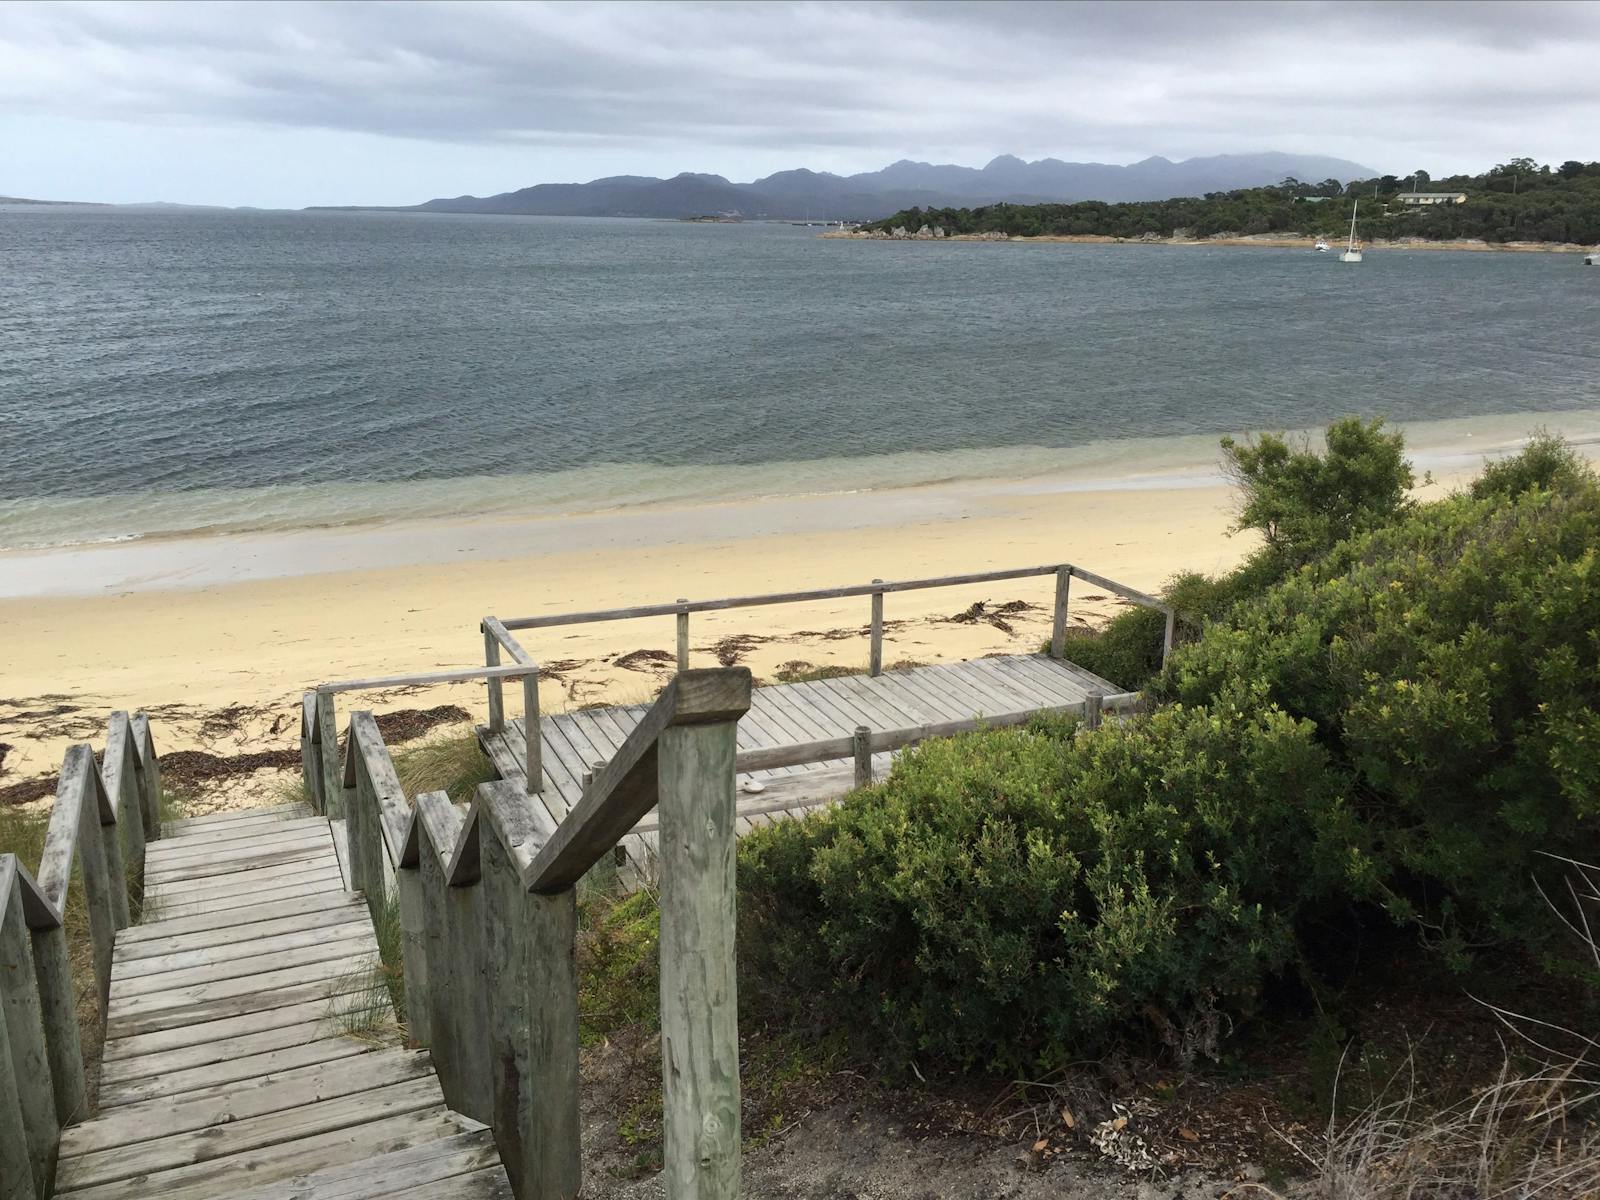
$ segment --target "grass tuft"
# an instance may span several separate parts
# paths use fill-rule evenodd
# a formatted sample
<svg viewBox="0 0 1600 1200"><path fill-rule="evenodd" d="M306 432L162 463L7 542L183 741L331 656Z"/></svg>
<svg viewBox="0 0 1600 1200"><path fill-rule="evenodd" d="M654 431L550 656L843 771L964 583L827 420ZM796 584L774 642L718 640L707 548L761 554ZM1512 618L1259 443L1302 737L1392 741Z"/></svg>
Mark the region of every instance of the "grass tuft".
<svg viewBox="0 0 1600 1200"><path fill-rule="evenodd" d="M497 774L490 760L484 755L475 735L470 733L429 740L394 752L392 756L398 777L407 795L413 797L424 792L444 790L455 803L470 801L478 785L496 779Z"/></svg>

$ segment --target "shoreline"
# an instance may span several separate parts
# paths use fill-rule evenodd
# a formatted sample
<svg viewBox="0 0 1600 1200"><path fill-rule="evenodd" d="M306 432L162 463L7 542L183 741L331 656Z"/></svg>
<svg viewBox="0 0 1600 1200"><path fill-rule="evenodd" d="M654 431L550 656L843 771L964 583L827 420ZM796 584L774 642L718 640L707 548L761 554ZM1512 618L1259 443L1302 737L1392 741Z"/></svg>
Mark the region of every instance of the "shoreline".
<svg viewBox="0 0 1600 1200"><path fill-rule="evenodd" d="M346 531L157 540L35 554L28 570L51 586L19 590L20 571L0 570L13 594L0 599L6 673L0 696L0 803L41 800L68 744L103 740L105 718L113 709L147 710L160 753L186 752L184 776L206 779L207 809L263 803L297 774L300 694L317 683L474 666L482 662L481 618L527 616L967 573L1070 561L1142 591L1157 592L1177 571L1224 572L1252 550L1254 537L1229 535L1238 497L1220 478L1214 453L1208 463L1117 475L1061 474L936 484L877 492L659 508L564 518L455 520ZM1033 579L891 595L886 606L885 662L932 663L1037 649L1049 634L1053 582ZM865 667L868 605L851 599L697 614L690 629L693 664L746 664L761 681L808 667ZM521 638L540 668L543 711L649 700L673 671L674 622L664 619L551 628ZM1410 446L1415 468L1434 475L1417 493L1435 499L1477 474L1483 459L1513 448L1539 416L1444 422ZM358 693L339 698L341 718L363 707L430 736L463 735L485 717L485 688L474 683ZM1071 631L1096 629L1127 603L1086 586L1072 591ZM1592 458L1600 457L1600 412L1567 414L1559 426Z"/></svg>
<svg viewBox="0 0 1600 1200"><path fill-rule="evenodd" d="M398 489L390 484L357 485L345 520L302 524L286 519L229 527L153 528L151 532L0 551L0 601L198 588L394 565L425 567L471 560L536 556L597 546L618 549L718 540L737 541L785 533L850 532L986 513L1016 494L1179 491L1222 486L1217 435L1182 434L1066 447L1014 446L933 455L916 453L747 467L742 489L723 494L660 493L600 500L598 494L557 510L537 502L538 477L509 476L430 480ZM1474 470L1484 458L1514 451L1536 427L1561 433L1583 451L1600 453L1599 408L1397 423L1418 472ZM153 502L194 513L201 492L101 498L110 508ZM226 497L227 507L242 513L266 510L283 492L241 490ZM320 490L301 510L324 517L333 505ZM404 494L437 488L424 505L404 506Z"/></svg>
<svg viewBox="0 0 1600 1200"><path fill-rule="evenodd" d="M1178 570L1226 571L1253 546L1252 539L1227 537L1234 502L1228 488L1081 491L1019 486L973 502L906 510L887 522L846 527L773 529L741 536L707 524L653 545L591 545L429 564L368 567L192 586L129 588L107 594L0 599L7 667L0 703L0 797L43 796L68 744L104 738L104 721L112 709L145 709L160 753L187 751L221 760L206 791L211 809L261 803L297 772L299 695L317 683L481 665L481 617L540 615L655 602L794 590L1072 561L1137 588L1152 590ZM1043 578L891 595L885 609L885 661L931 663L1037 648L1049 635L1053 581ZM851 599L698 614L691 627L692 664L746 664L761 681L808 667L865 667L868 604ZM520 638L541 668L540 707L554 713L591 704L644 702L671 676L674 621L663 619L551 628ZM383 714L454 707L458 712L431 736L461 735L485 717L485 687L472 683L357 693L339 698L340 720L359 707ZM1087 586L1073 595L1070 626L1079 631L1099 626L1127 602ZM520 694L508 688L508 715L520 716Z"/></svg>
<svg viewBox="0 0 1600 1200"><path fill-rule="evenodd" d="M1137 237L1092 234L1058 235L949 234L942 237L919 237L893 238L886 235L858 230L821 232L817 237L837 240L945 242L1124 245L1202 247L1211 246L1298 249L1314 249L1316 238L1310 235L1290 234L1232 235L1197 239L1179 239L1146 235ZM1505 253L1540 253L1589 254L1597 248L1585 244L1524 241L1490 243L1480 239L1372 239L1363 241L1363 250L1427 250ZM1330 254L1341 247L1330 241Z"/></svg>

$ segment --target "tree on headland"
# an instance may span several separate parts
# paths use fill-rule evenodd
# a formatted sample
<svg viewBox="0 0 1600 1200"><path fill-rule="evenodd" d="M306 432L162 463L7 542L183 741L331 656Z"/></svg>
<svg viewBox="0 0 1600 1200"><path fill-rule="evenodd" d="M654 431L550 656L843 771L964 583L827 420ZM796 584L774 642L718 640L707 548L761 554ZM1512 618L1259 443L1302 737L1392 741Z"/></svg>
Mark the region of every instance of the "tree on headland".
<svg viewBox="0 0 1600 1200"><path fill-rule="evenodd" d="M1124 237L1169 237L1180 228L1201 239L1220 234L1291 233L1330 236L1343 232L1349 222L1349 205L1327 202L1345 195L1361 202L1361 231L1367 238L1474 239L1496 242L1520 239L1589 245L1600 241L1600 162L1566 161L1556 170L1526 157L1509 160L1480 175L1433 176L1421 168L1404 177L1310 183L1291 177L1273 186L1146 202L1112 203L1098 201L1031 205L997 204L976 208L914 209L899 213L869 228L941 226L949 233L1003 233L1010 236L1081 235ZM1466 193L1466 203L1413 207L1395 199L1414 185L1420 190Z"/></svg>

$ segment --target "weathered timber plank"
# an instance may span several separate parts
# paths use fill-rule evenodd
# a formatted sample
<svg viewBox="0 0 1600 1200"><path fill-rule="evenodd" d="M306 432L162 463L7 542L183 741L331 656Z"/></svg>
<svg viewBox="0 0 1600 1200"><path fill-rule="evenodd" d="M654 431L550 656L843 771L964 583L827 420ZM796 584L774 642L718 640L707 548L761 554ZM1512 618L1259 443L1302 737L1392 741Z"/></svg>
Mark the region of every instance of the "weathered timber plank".
<svg viewBox="0 0 1600 1200"><path fill-rule="evenodd" d="M276 849L291 845L316 844L326 840L327 822L323 817L306 822L282 822L282 832L274 827L273 832L253 836L217 838L198 836L166 839L151 844L147 852L149 863L165 866L200 859L219 859L258 850Z"/></svg>
<svg viewBox="0 0 1600 1200"><path fill-rule="evenodd" d="M230 1082L177 1097L164 1097L122 1106L92 1121L62 1132L61 1157L78 1157L149 1141L154 1134L164 1141L178 1135L295 1110L314 1104L418 1080L434 1083L430 1061L425 1053L391 1049L385 1052L302 1066L251 1080L244 1084ZM433 1098L440 1098L435 1082Z"/></svg>
<svg viewBox="0 0 1600 1200"><path fill-rule="evenodd" d="M514 1192L503 1167L485 1169L453 1179L424 1184L385 1194L388 1200L512 1200Z"/></svg>
<svg viewBox="0 0 1600 1200"><path fill-rule="evenodd" d="M495 1170L499 1161L491 1131L479 1128L400 1149L353 1163L296 1176L232 1195L229 1200L368 1200L395 1195L398 1189L428 1187ZM459 1193L446 1190L440 1195L454 1197Z"/></svg>
<svg viewBox="0 0 1600 1200"><path fill-rule="evenodd" d="M297 935L295 944L247 956L187 964L169 964L166 969L156 969L140 974L114 975L111 994L114 1007L134 997L230 979L264 975L280 968L334 959L378 954L378 949L370 926L349 925ZM133 960L136 964L150 966L163 963L162 959Z"/></svg>
<svg viewBox="0 0 1600 1200"><path fill-rule="evenodd" d="M379 1052L381 1045L364 1037L331 1036L303 1042L274 1051L242 1057L228 1057L220 1061L181 1070L160 1069L146 1076L121 1082L108 1082L102 1077L98 1103L102 1114L113 1108L234 1084L313 1065Z"/></svg>
<svg viewBox="0 0 1600 1200"><path fill-rule="evenodd" d="M336 867L325 872L297 880L287 880L270 887L264 886L257 892L246 890L239 893L211 896L206 895L158 899L161 921L172 920L208 913L220 915L223 910L241 907L251 909L259 905L321 894L339 896L347 895L341 874Z"/></svg>
<svg viewBox="0 0 1600 1200"><path fill-rule="evenodd" d="M231 826L236 828L268 820L284 821L317 817L308 804L297 802L290 804L246 809L167 821L163 825L164 837L187 836L198 832Z"/></svg>
<svg viewBox="0 0 1600 1200"><path fill-rule="evenodd" d="M431 1074L327 1101L304 1103L292 1109L62 1159L59 1175L68 1191L94 1184L137 1179L160 1172L298 1140L331 1130L439 1106L441 1098L437 1082Z"/></svg>
<svg viewBox="0 0 1600 1200"><path fill-rule="evenodd" d="M101 1087L164 1075L178 1076L188 1071L213 1065L245 1061L254 1056L273 1053L316 1041L340 1038L342 1025L337 1016L326 1002L318 1002L312 1012L296 1023L252 1030L172 1049L155 1049L107 1060L102 1066Z"/></svg>
<svg viewBox="0 0 1600 1200"><path fill-rule="evenodd" d="M175 1036L172 1045L184 1045L211 1039L217 1024L238 1019L243 1020L242 1028L251 1028L248 1018L256 1018L255 1029L279 1022L279 1013L294 1013L282 1023L291 1023L320 1014L300 1008L307 1004L326 1004L329 997L366 990L372 981L370 971L353 968L341 974L337 971L290 985L165 1010L114 1017L108 1024L107 1056L111 1054L111 1040L127 1040L150 1034L169 1033Z"/></svg>
<svg viewBox="0 0 1600 1200"><path fill-rule="evenodd" d="M195 900L216 898L243 893L258 893L269 889L333 877L343 882L331 846L315 859L227 872L223 875L181 880L154 885L149 893L161 903L189 903Z"/></svg>
<svg viewBox="0 0 1600 1200"><path fill-rule="evenodd" d="M273 867L301 864L336 865L337 859L330 840L325 837L317 843L264 849L251 858L238 855L207 860L201 859L179 864L161 864L146 873L147 885L168 888L175 884L205 880L219 880L232 875L241 875Z"/></svg>
<svg viewBox="0 0 1600 1200"><path fill-rule="evenodd" d="M189 1014L199 1021L253 1010L257 1001L284 989L315 985L346 975L370 970L375 957L363 948L326 961L303 961L265 972L122 997L111 1009L107 1023L108 1031L133 1033L155 1021L176 1021Z"/></svg>
<svg viewBox="0 0 1600 1200"><path fill-rule="evenodd" d="M117 939L117 950L134 953L130 947L152 943L163 943L203 933L213 933L245 926L280 922L313 915L339 912L364 905L364 900L347 891L333 891L295 896L262 903L252 908L220 911L181 917L163 916L152 924L133 927L122 932ZM246 934L227 934L228 939Z"/></svg>
<svg viewBox="0 0 1600 1200"><path fill-rule="evenodd" d="M249 1150L221 1154L131 1180L125 1177L97 1185L86 1185L57 1195L70 1195L73 1200L213 1200L226 1196L233 1200L233 1188L243 1179L259 1185L342 1164L369 1159L374 1146L390 1149L438 1140L462 1132L461 1119L438 1104L364 1122L357 1120L325 1132Z"/></svg>

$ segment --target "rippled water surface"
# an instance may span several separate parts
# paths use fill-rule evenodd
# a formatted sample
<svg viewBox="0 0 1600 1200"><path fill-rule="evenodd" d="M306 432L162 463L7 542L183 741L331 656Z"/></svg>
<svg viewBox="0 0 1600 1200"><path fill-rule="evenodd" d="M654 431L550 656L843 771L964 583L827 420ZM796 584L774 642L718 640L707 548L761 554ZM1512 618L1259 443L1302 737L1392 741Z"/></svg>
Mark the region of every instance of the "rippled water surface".
<svg viewBox="0 0 1600 1200"><path fill-rule="evenodd" d="M65 210L0 212L0 545L40 544L202 528L335 523L399 514L473 511L475 495L530 509L902 482L954 473L1000 474L1063 448L1110 461L1129 440L1316 425L1348 411L1416 420L1600 408L1600 272L1570 255L1373 251L1359 267L1305 251L1242 248L884 243L821 240L794 226L381 214L129 213Z"/></svg>

